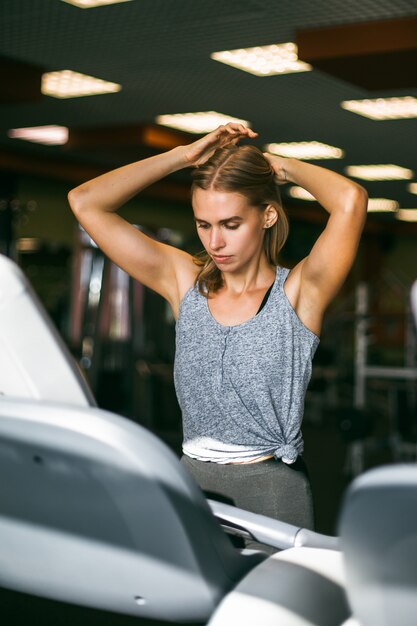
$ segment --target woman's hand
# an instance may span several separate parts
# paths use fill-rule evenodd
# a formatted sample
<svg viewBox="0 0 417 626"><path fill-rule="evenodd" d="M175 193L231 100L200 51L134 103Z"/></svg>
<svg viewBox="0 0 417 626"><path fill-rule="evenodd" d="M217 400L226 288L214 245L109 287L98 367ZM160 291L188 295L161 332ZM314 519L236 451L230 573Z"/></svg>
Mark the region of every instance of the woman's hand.
<svg viewBox="0 0 417 626"><path fill-rule="evenodd" d="M286 167L289 159L275 155L267 152L263 154L267 161L269 162L275 173L276 184L283 184L290 181L290 179Z"/></svg>
<svg viewBox="0 0 417 626"><path fill-rule="evenodd" d="M230 145L235 145L242 137L255 138L258 134L241 124L232 122L219 127L213 131L189 145L184 146L184 158L187 165L196 167L205 163L214 153L218 149Z"/></svg>

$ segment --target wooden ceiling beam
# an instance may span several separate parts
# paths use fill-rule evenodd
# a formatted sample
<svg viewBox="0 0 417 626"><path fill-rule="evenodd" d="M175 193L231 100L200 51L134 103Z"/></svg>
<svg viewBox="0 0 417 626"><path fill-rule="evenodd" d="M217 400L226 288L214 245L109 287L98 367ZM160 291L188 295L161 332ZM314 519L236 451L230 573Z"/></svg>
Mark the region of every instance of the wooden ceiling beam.
<svg viewBox="0 0 417 626"><path fill-rule="evenodd" d="M95 128L86 128L70 129L68 142L65 146L66 150L86 149L90 150L107 148L111 149L117 147L143 147L160 150L168 150L181 145L190 143L195 140L190 134L159 126L150 125L124 125L111 127Z"/></svg>
<svg viewBox="0 0 417 626"><path fill-rule="evenodd" d="M406 18L350 24L319 28L297 30L296 41L300 60L311 64L315 68L369 90L380 89L412 88L417 86L417 74L415 70L417 63L417 17Z"/></svg>
<svg viewBox="0 0 417 626"><path fill-rule="evenodd" d="M0 57L0 104L12 104L38 101L43 97L41 91L41 82L44 69L38 66L14 60L4 57Z"/></svg>
<svg viewBox="0 0 417 626"><path fill-rule="evenodd" d="M59 180L68 182L74 184L78 184L102 174L104 172L103 168L71 162L60 161L47 158L42 158L19 154L8 151L0 151L0 170L7 171L19 174L25 174L44 177L54 180Z"/></svg>
<svg viewBox="0 0 417 626"><path fill-rule="evenodd" d="M108 169L101 166L89 165L66 161L60 161L49 159L42 159L20 155L13 153L0 151L0 171L7 171L19 174L24 174L44 177L49 179L58 180L69 183L71 185L77 185L101 175L105 173ZM148 187L142 192L145 196L170 200L180 202L190 202L190 197L189 186L174 181L164 180Z"/></svg>

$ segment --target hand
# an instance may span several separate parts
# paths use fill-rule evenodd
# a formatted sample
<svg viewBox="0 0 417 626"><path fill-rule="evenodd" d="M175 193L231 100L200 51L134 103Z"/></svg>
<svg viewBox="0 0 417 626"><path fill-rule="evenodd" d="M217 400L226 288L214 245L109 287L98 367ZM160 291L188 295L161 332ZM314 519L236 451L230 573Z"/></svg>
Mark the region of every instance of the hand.
<svg viewBox="0 0 417 626"><path fill-rule="evenodd" d="M184 147L184 158L187 165L196 167L205 163L214 153L218 149L230 145L235 145L242 137L253 138L257 137L257 133L239 123L230 122L217 128L217 129L189 145Z"/></svg>
<svg viewBox="0 0 417 626"><path fill-rule="evenodd" d="M275 173L275 179L277 184L284 184L290 181L288 173L286 168L288 159L275 155L267 152L263 154L267 161L269 162Z"/></svg>

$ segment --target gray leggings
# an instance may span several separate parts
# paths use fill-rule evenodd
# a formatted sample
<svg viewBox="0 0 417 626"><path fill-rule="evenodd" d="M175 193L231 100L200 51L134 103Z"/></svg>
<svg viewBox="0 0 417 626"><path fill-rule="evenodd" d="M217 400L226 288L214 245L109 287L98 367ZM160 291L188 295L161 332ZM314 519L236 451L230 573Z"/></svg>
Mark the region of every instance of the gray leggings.
<svg viewBox="0 0 417 626"><path fill-rule="evenodd" d="M272 459L250 464L221 464L199 461L187 456L183 455L181 460L205 494L209 498L229 503L245 510L261 514L308 529L314 530L314 515L311 488L307 470L304 462L299 456L295 463L291 465Z"/></svg>

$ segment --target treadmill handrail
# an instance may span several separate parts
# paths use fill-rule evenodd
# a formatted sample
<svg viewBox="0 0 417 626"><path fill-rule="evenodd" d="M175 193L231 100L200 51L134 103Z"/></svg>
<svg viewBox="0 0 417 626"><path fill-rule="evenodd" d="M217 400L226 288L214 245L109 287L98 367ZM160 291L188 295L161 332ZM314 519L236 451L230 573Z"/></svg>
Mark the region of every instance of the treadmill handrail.
<svg viewBox="0 0 417 626"><path fill-rule="evenodd" d="M224 503L209 499L208 503L213 513L223 527L230 527L234 534L245 536L249 534L251 538L260 543L282 550L294 547L310 547L336 550L340 549L339 538L322 534L277 520L263 515L253 513Z"/></svg>

